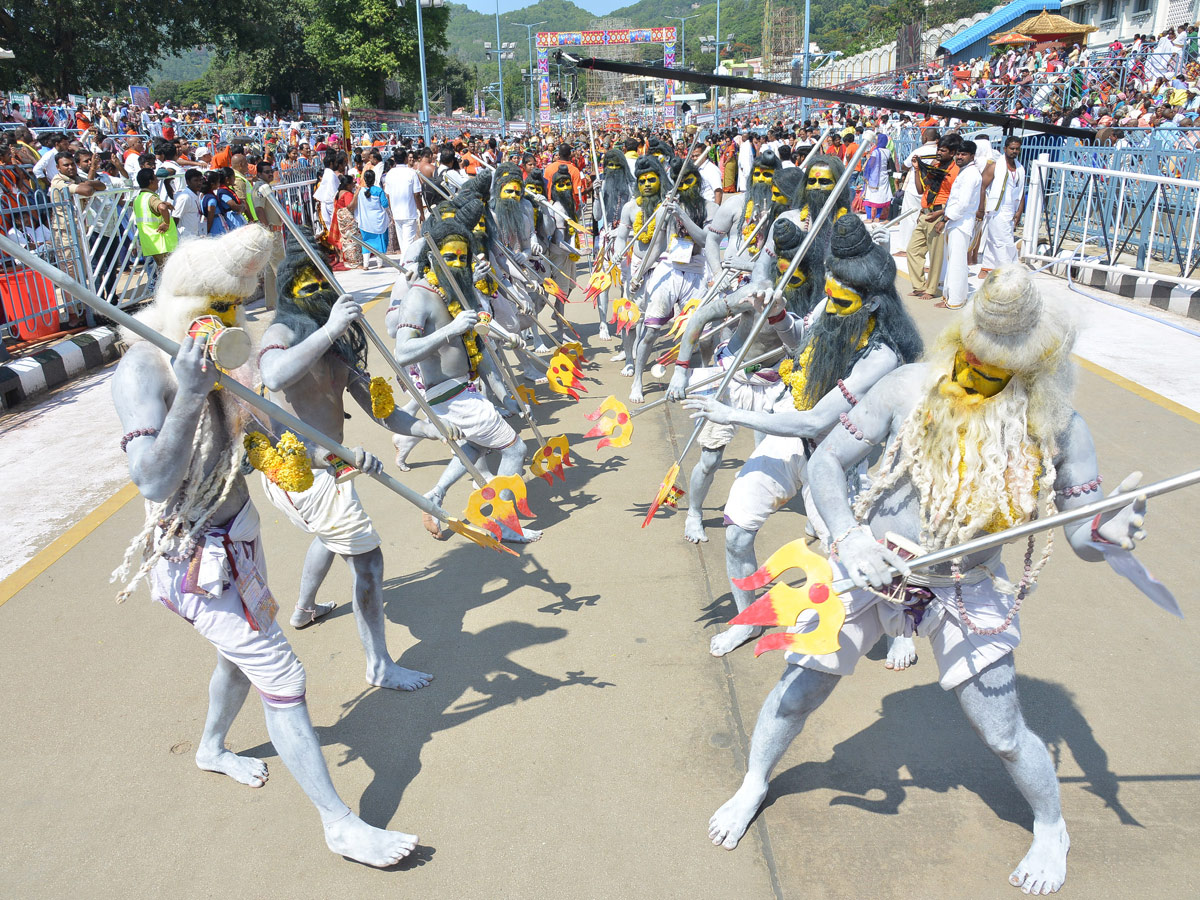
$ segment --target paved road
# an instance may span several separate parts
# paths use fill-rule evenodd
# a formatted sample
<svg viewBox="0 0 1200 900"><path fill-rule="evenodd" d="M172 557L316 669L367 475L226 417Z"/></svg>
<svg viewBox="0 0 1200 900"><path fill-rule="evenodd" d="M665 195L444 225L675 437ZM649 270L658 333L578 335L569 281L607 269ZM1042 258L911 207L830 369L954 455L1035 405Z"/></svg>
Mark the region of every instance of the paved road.
<svg viewBox="0 0 1200 900"><path fill-rule="evenodd" d="M191 760L206 710L211 649L143 592L121 607L113 603L112 568L142 519L139 502L113 503L36 558L31 579L0 609L1 811L10 833L0 850L6 897L329 897L396 893L423 898L987 898L1017 895L1004 881L1030 840L1030 817L999 764L975 739L926 658L905 674L865 661L814 718L776 773L764 812L736 852L715 849L706 842L707 816L732 792L744 771L747 733L783 662L772 655L755 660L748 650L714 661L704 651L715 626L730 616L719 508L738 465L732 460L719 472L707 517L712 541L697 550L682 540L682 514L663 514L645 530L638 528L674 448L687 438L688 420L678 410L639 418L632 447L616 452L578 443L566 485L529 484L530 502L546 537L516 560L456 541L438 545L421 532L417 513L370 481L360 489L384 539L390 647L403 663L436 675L430 688L405 696L365 688L346 571L335 567L324 597L343 600L331 621L297 634L286 627L309 673L309 704L338 788L367 821L418 832L422 845L415 859L391 873L342 862L323 848L317 818L270 745L254 703L247 707L230 736L235 751L262 754L273 769L271 783L259 791L196 770ZM1123 897L1152 885L1155 897L1194 897L1200 866L1200 751L1195 747L1200 671L1192 622L1170 619L1102 566L1080 564L1062 545L1027 604L1018 661L1027 718L1053 749L1072 835L1068 897ZM1144 388L1080 372L1078 407L1093 426L1104 472L1113 487L1128 470L1145 470L1148 479L1194 468L1200 417L1182 406L1157 402ZM1198 540L1193 535L1196 495L1172 495L1153 504L1143 558L1191 610ZM306 541L252 488L262 513L272 586L287 609L296 591ZM591 372L588 398L582 403L547 399L536 409L547 433L582 434L584 417L608 393L628 386L605 358ZM97 398L84 416L92 439L73 452L107 455L119 428ZM790 508L771 518L759 543L765 553L800 533L803 518ZM422 491L436 480L441 456L433 445L419 447L406 482ZM357 413L347 424L347 440L384 452L384 433ZM93 490L83 472L25 481L57 485L65 497ZM0 436L5 474L20 455L19 430ZM949 315L932 309L915 310L927 335L933 335ZM38 409L67 433L62 394ZM1157 345L1129 318L1125 340L1151 340L1134 357L1155 356ZM1173 368L1197 384L1195 346ZM571 306L572 314L594 332L589 307ZM450 495L450 509L465 499L465 484ZM0 600L12 593L12 578L0 584ZM734 449L745 455L750 439L741 435ZM114 485L85 495L98 502Z"/></svg>

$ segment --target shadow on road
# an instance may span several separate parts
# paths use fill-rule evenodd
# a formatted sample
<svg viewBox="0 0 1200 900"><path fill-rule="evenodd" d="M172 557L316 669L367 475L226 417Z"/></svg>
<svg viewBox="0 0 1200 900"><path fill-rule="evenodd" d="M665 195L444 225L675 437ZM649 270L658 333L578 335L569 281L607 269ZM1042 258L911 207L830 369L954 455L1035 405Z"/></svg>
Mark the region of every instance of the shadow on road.
<svg viewBox="0 0 1200 900"><path fill-rule="evenodd" d="M960 787L977 794L1001 819L1032 828L1032 814L1000 763L971 730L952 692L943 691L937 684L927 684L891 693L883 698L880 718L868 728L834 746L832 758L821 762L805 762L783 771L772 780L767 806L788 795L823 789L840 793L830 801L885 815L897 815L910 787L944 793ZM1141 823L1119 802L1119 778L1108 766L1108 756L1067 690L1058 683L1018 675L1018 690L1029 727L1048 744L1056 769L1060 768L1064 746L1082 771L1084 788L1102 799L1122 824L1141 827ZM901 778L900 769L907 769L912 778ZM874 800L867 795L880 793L884 796Z"/></svg>

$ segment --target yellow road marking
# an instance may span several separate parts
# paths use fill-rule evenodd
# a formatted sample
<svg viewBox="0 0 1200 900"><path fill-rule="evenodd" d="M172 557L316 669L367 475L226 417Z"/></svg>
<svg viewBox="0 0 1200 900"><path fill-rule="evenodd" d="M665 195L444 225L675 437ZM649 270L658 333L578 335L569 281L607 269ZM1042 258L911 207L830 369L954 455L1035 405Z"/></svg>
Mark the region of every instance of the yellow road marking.
<svg viewBox="0 0 1200 900"><path fill-rule="evenodd" d="M0 582L0 607L26 587L139 494L136 488L130 481L44 548L18 569ZM369 309L391 293L388 288L363 305L364 311Z"/></svg>
<svg viewBox="0 0 1200 900"><path fill-rule="evenodd" d="M1146 400L1153 403L1170 412L1200 425L1200 414L1193 410L1120 375L1081 357L1072 354L1072 359L1081 367Z"/></svg>
<svg viewBox="0 0 1200 900"><path fill-rule="evenodd" d="M133 483L128 483L52 542L16 571L0 582L0 607L27 586L108 519L139 494Z"/></svg>

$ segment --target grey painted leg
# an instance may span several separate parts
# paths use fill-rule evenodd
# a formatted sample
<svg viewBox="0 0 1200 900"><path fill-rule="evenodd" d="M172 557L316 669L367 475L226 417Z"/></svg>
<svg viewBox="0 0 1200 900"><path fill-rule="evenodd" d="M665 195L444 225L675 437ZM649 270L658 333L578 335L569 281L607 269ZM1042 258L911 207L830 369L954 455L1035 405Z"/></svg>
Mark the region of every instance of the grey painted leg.
<svg viewBox="0 0 1200 900"><path fill-rule="evenodd" d="M756 533L731 524L725 530L727 574L731 580L732 593L739 612L749 607L755 600L754 592L741 589L732 584L732 579L745 577L755 572L758 567L755 551ZM758 626L732 625L723 632L713 637L710 642L710 652L713 656L720 657L762 634L764 629Z"/></svg>
<svg viewBox="0 0 1200 900"><path fill-rule="evenodd" d="M383 555L379 547L368 552L346 558L353 572L353 605L360 637L366 656L366 680L371 685L391 689L413 691L428 685L432 679L432 675L403 667L393 661L387 647L385 633L386 623L382 593Z"/></svg>
<svg viewBox="0 0 1200 900"><path fill-rule="evenodd" d="M1021 793L1031 807L1034 815L1034 839L1027 854L1010 876L1009 882L1030 894L1049 893L1059 890L1066 878L1066 859L1070 843L1061 811L1058 783L1051 758L1044 743L1025 724L1019 703L1013 657L1008 654L956 689L956 694L970 724L985 743L1000 759Z"/></svg>
<svg viewBox="0 0 1200 900"><path fill-rule="evenodd" d="M735 848L766 797L769 778L776 764L803 727L809 715L826 700L842 677L797 666L789 666L767 697L759 714L752 738L747 774L737 792L709 820L709 836L714 844L731 850Z"/></svg>
<svg viewBox="0 0 1200 900"><path fill-rule="evenodd" d="M280 757L320 814L328 847L332 851L369 865L384 867L396 864L416 847L417 835L386 831L368 825L351 812L334 788L305 704L284 708L274 707L264 702L266 725L272 742Z"/></svg>
<svg viewBox="0 0 1200 900"><path fill-rule="evenodd" d="M250 682L234 664L218 653L217 664L210 681L209 690L210 702L204 729L196 755L196 765L203 770L225 774L237 781L252 787L261 787L268 779L268 770L265 763L253 757L235 755L225 747L225 739L232 724L244 703L250 688Z"/></svg>
<svg viewBox="0 0 1200 900"><path fill-rule="evenodd" d="M700 457L690 474L688 496L688 510L685 522L685 539L694 544L707 541L702 521L703 513L703 505L718 467L723 457L724 447L714 449L702 448Z"/></svg>

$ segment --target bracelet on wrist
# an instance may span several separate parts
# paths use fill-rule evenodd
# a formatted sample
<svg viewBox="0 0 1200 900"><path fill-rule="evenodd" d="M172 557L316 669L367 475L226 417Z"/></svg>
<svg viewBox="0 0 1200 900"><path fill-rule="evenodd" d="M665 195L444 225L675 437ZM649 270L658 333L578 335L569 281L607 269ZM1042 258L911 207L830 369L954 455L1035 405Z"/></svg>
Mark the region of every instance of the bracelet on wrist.
<svg viewBox="0 0 1200 900"><path fill-rule="evenodd" d="M690 369L690 363L685 360L681 359L677 359L675 363L676 367L684 369Z"/></svg>
<svg viewBox="0 0 1200 900"><path fill-rule="evenodd" d="M1116 546L1115 542L1110 541L1106 539L1099 534L1099 530L1102 513L1098 513L1091 522L1090 538L1093 543L1103 544L1112 546Z"/></svg>
<svg viewBox="0 0 1200 900"><path fill-rule="evenodd" d="M774 326L780 323L786 318L787 314L786 310L781 309L777 315L767 317L767 323Z"/></svg>

